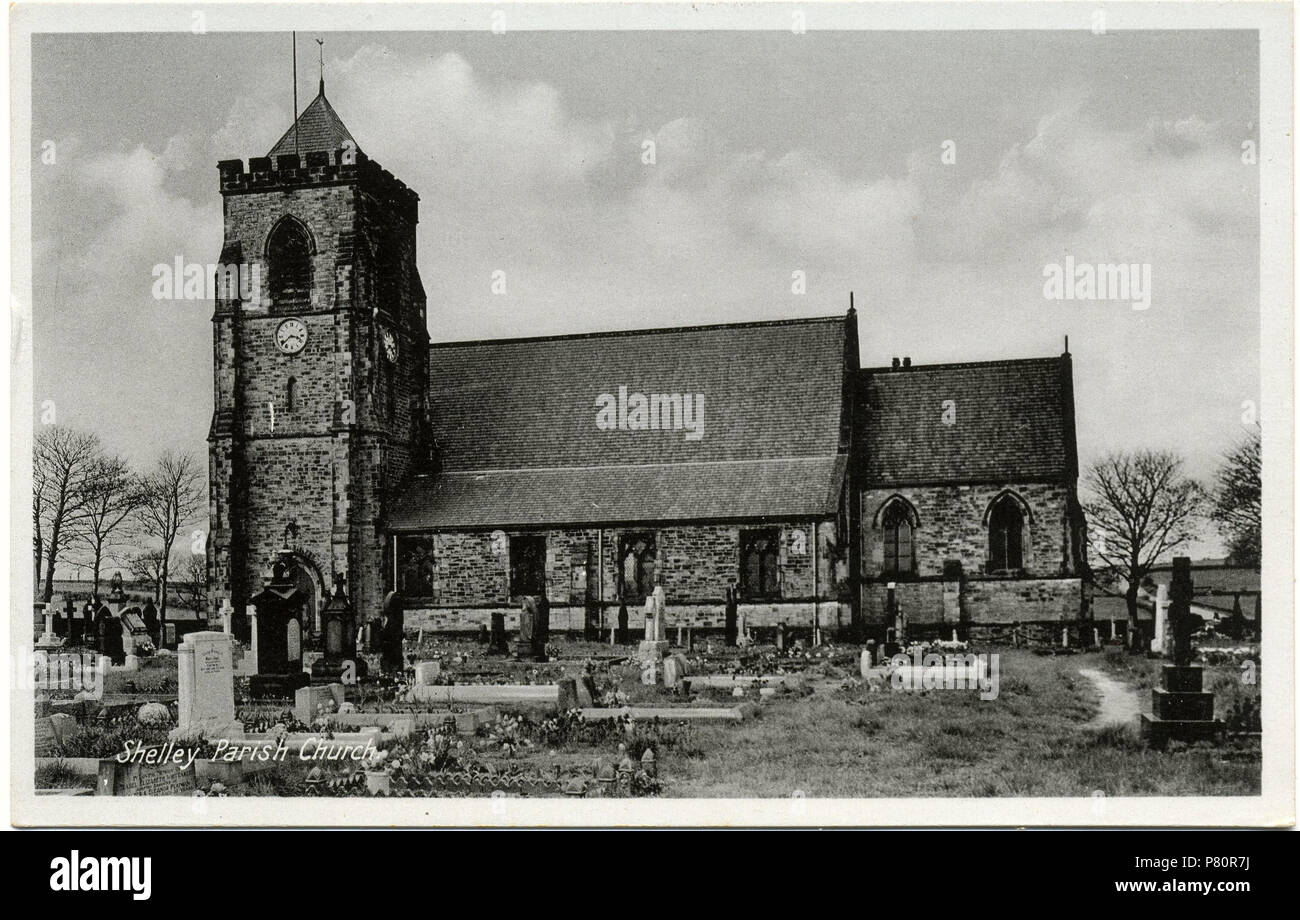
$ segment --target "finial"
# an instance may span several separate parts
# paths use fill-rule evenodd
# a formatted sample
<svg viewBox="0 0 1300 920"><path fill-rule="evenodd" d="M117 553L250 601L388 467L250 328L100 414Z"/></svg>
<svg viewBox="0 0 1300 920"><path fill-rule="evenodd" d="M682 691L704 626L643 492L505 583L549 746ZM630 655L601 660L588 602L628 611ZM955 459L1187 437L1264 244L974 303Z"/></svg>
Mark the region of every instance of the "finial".
<svg viewBox="0 0 1300 920"><path fill-rule="evenodd" d="M319 95L324 97L325 91L323 73L323 40L319 38L315 40L318 45L319 61L319 71L320 75L319 86Z"/></svg>

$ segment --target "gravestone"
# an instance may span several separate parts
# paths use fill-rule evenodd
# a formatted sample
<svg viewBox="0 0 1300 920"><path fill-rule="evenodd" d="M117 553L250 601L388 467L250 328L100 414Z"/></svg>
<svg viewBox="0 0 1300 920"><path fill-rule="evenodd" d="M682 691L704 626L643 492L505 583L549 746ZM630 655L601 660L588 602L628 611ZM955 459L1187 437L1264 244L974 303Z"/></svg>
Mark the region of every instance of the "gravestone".
<svg viewBox="0 0 1300 920"><path fill-rule="evenodd" d="M295 692L294 716L300 721L309 725L313 723L317 718L326 717L332 712L337 712L341 703L336 697L331 685L313 685L298 688Z"/></svg>
<svg viewBox="0 0 1300 920"><path fill-rule="evenodd" d="M678 653L666 657L663 661L663 679L665 687L672 689L676 687L680 682L691 674L691 668L689 662L683 654Z"/></svg>
<svg viewBox="0 0 1300 920"><path fill-rule="evenodd" d="M519 636L515 646L515 656L521 660L547 661L546 646L548 637L549 617L549 605L544 595L523 597L521 603Z"/></svg>
<svg viewBox="0 0 1300 920"><path fill-rule="evenodd" d="M1169 627L1173 634L1173 663L1162 666L1162 687L1153 689L1153 715L1141 715L1141 733L1153 747L1163 748L1169 740L1192 741L1215 738L1223 731L1223 722L1214 719L1214 694L1203 689L1203 669L1193 662L1191 637L1201 620L1190 612L1193 589L1189 557L1175 557L1173 561L1172 583L1169 587Z"/></svg>
<svg viewBox="0 0 1300 920"><path fill-rule="evenodd" d="M394 589L385 596L382 612L380 650L382 671L387 674L401 674L405 669L404 646L404 608L402 596Z"/></svg>
<svg viewBox="0 0 1300 920"><path fill-rule="evenodd" d="M252 627L254 650L257 661L257 671L250 680L250 695L256 698L291 696L298 688L309 683L310 679L303 669L302 648L308 599L297 583L298 563L291 551L285 549L280 551L262 590L250 599L255 610Z"/></svg>
<svg viewBox="0 0 1300 920"><path fill-rule="evenodd" d="M508 643L505 626L505 613L493 612L491 616L491 626L489 640L489 653L496 654L508 654Z"/></svg>
<svg viewBox="0 0 1300 920"><path fill-rule="evenodd" d="M662 586L657 586L645 602L645 629L644 638L639 647L638 654L643 662L660 662L667 653L670 646L666 638L666 601Z"/></svg>
<svg viewBox="0 0 1300 920"><path fill-rule="evenodd" d="M1169 602L1168 587L1163 584L1157 586L1157 594L1153 614L1153 630L1154 634L1150 647L1151 652L1161 655L1167 655L1169 650L1166 646L1169 609Z"/></svg>
<svg viewBox="0 0 1300 920"><path fill-rule="evenodd" d="M53 757L61 753L61 748L59 744L51 716L36 716L35 722L34 745L36 757Z"/></svg>
<svg viewBox="0 0 1300 920"><path fill-rule="evenodd" d="M734 584L726 588L726 601L724 627L724 644L729 647L733 647L737 644L738 616L738 589Z"/></svg>
<svg viewBox="0 0 1300 920"><path fill-rule="evenodd" d="M341 572L334 575L334 587L332 595L321 611L321 623L323 635L323 656L311 664L311 678L314 683L329 683L336 682L343 678L351 667L350 677L355 681L367 677L367 666L365 660L358 655L356 640L357 632L355 615L345 591L345 577Z"/></svg>
<svg viewBox="0 0 1300 920"><path fill-rule="evenodd" d="M557 680L558 696L558 708L561 713L580 707L577 679L570 677L564 677Z"/></svg>
<svg viewBox="0 0 1300 920"><path fill-rule="evenodd" d="M207 738L238 737L244 728L235 718L233 677L232 638L225 632L201 631L188 634L180 644L177 655L178 705L177 727L172 732L173 737L185 737L202 732Z"/></svg>
<svg viewBox="0 0 1300 920"><path fill-rule="evenodd" d="M43 612L43 632L36 642L35 647L41 650L51 650L61 648L64 644L64 640L56 635L55 620L56 600L61 600L60 595L54 595L53 599L44 605Z"/></svg>
<svg viewBox="0 0 1300 920"><path fill-rule="evenodd" d="M120 763L114 758L100 760L96 794L114 796L192 796L198 785L194 764L180 765L174 762L150 763L136 762Z"/></svg>
<svg viewBox="0 0 1300 920"><path fill-rule="evenodd" d="M73 645L80 645L84 642L86 620L80 611L74 610L69 617L68 644Z"/></svg>
<svg viewBox="0 0 1300 920"><path fill-rule="evenodd" d="M601 699L593 675L589 672L584 672L578 681L577 690L580 706L584 708L595 706Z"/></svg>
<svg viewBox="0 0 1300 920"><path fill-rule="evenodd" d="M104 606L100 610L96 620L99 639L99 649L102 654L110 659L111 663L116 666L124 666L126 655L121 622L113 616L108 607Z"/></svg>
<svg viewBox="0 0 1300 920"><path fill-rule="evenodd" d="M155 649L163 648L163 640L158 611L151 597L146 602L141 612L141 617L146 633Z"/></svg>
<svg viewBox="0 0 1300 920"><path fill-rule="evenodd" d="M427 686L434 685L441 674L441 663L436 660L418 662L415 666L415 683L419 686Z"/></svg>

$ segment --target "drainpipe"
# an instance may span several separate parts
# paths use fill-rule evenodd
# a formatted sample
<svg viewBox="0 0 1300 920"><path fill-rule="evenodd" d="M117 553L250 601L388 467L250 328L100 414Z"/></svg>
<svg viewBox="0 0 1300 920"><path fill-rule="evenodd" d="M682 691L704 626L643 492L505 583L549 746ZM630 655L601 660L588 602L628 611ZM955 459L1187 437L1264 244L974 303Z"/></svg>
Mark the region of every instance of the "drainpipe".
<svg viewBox="0 0 1300 920"><path fill-rule="evenodd" d="M813 635L814 647L818 644L819 634L819 560L820 522L815 521L813 527L813 626Z"/></svg>

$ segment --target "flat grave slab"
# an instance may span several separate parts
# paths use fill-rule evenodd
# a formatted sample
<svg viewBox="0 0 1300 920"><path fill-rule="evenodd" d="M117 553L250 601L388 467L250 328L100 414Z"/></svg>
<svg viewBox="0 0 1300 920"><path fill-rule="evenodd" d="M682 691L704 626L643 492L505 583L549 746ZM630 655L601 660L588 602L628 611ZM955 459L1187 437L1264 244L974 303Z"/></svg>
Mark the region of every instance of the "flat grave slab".
<svg viewBox="0 0 1300 920"><path fill-rule="evenodd" d="M635 720L659 719L665 721L743 721L756 713L756 707L748 706L722 708L716 707L638 707L612 708L589 708L580 710L583 718L588 721L610 720L626 714Z"/></svg>

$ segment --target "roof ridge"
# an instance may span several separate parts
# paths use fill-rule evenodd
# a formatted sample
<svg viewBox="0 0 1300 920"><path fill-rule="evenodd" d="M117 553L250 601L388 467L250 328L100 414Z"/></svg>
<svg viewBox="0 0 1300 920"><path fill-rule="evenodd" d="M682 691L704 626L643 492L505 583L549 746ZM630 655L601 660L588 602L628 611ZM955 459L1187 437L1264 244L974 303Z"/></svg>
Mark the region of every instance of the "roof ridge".
<svg viewBox="0 0 1300 920"><path fill-rule="evenodd" d="M742 321L733 323L723 323L681 326L674 326L559 334L553 335L498 338L487 338L430 343L430 349L493 344L517 344L659 334L714 331L724 329L759 328L818 324L836 322L844 323L847 318L843 315L804 318Z"/></svg>
<svg viewBox="0 0 1300 920"><path fill-rule="evenodd" d="M1040 363L1058 363L1067 355L1055 355L1023 358L943 363L922 365L914 364L900 367L884 366L864 367L859 369L859 373L864 375L880 373L897 374L901 375L911 372L931 370L965 369L970 368L975 369L1002 366L1009 366Z"/></svg>
<svg viewBox="0 0 1300 920"><path fill-rule="evenodd" d="M477 475L530 472L560 472L606 470L621 470L643 468L673 468L685 466L711 466L789 462L808 462L834 460L845 455L837 453L797 457L756 458L733 460L711 460L639 463L538 467L489 468L459 470L442 470L436 476Z"/></svg>

